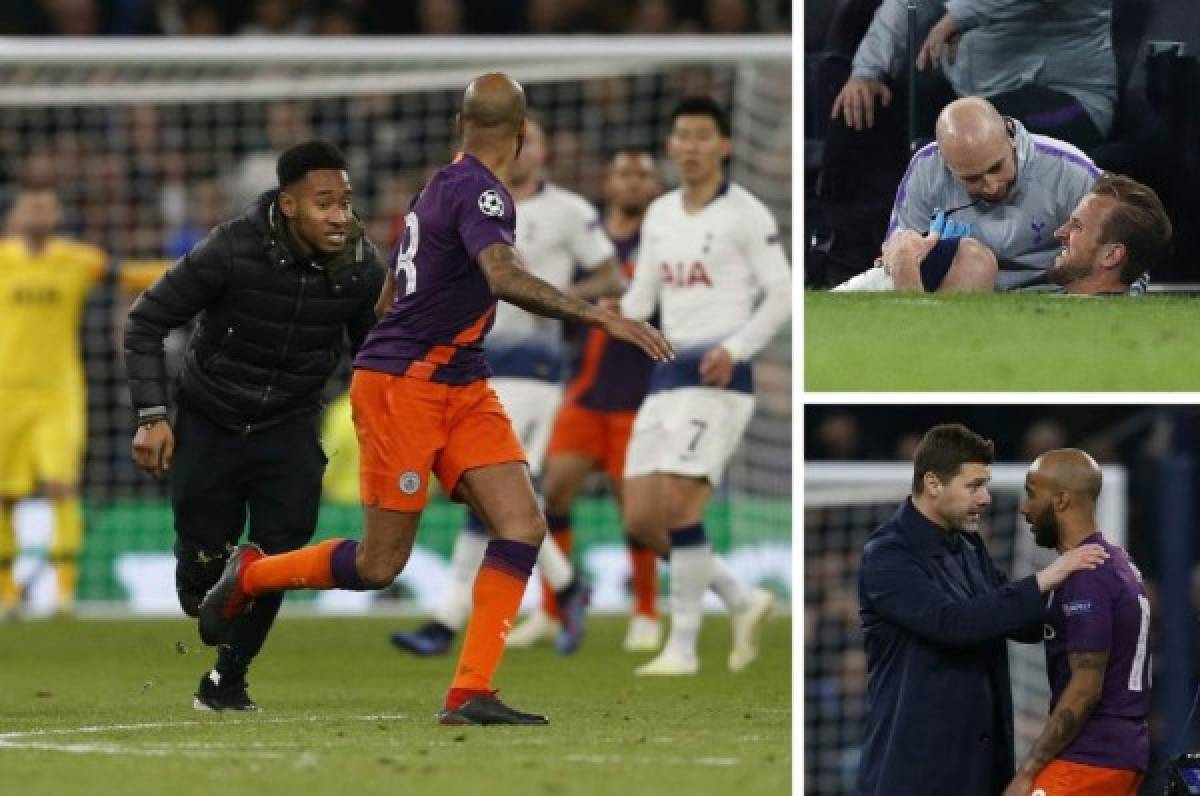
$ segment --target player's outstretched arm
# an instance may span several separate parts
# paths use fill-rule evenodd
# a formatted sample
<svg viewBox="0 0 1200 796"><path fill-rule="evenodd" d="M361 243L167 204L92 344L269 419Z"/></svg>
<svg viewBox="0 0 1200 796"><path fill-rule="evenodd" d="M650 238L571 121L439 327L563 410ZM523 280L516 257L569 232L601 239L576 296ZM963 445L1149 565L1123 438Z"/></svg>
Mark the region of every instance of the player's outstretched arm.
<svg viewBox="0 0 1200 796"><path fill-rule="evenodd" d="M628 286L617 262L614 258L609 258L593 270L590 274L571 285L568 294L587 301L594 301L600 298L621 296Z"/></svg>
<svg viewBox="0 0 1200 796"><path fill-rule="evenodd" d="M657 330L645 323L625 318L613 312L562 293L552 285L531 274L521 266L518 254L511 245L495 243L480 251L478 261L493 294L499 298L537 315L599 326L615 338L635 344L655 361L665 361L673 358L673 352L669 344Z"/></svg>
<svg viewBox="0 0 1200 796"><path fill-rule="evenodd" d="M1104 678L1109 655L1106 651L1068 653L1071 677L1058 702L1048 718L1042 732L1031 748L1029 754L1004 792L1003 796L1028 796L1038 773L1069 745L1079 733L1102 694Z"/></svg>

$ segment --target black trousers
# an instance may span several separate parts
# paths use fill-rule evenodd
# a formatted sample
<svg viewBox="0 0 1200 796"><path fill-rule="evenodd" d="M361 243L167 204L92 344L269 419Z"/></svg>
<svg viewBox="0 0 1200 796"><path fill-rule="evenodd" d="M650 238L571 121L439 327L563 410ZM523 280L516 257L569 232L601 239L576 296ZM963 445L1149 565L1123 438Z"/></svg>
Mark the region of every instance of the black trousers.
<svg viewBox="0 0 1200 796"><path fill-rule="evenodd" d="M201 599L219 577L227 559L247 529L248 539L270 554L293 550L308 544L315 532L320 501L322 477L327 460L319 444L319 416L315 413L298 416L245 436L217 425L198 412L181 405L174 428L176 448L169 476L169 492L175 523L176 586L182 608L190 616L195 616ZM253 609L235 623L225 657L247 664L260 650L283 600L283 592L257 598Z"/></svg>

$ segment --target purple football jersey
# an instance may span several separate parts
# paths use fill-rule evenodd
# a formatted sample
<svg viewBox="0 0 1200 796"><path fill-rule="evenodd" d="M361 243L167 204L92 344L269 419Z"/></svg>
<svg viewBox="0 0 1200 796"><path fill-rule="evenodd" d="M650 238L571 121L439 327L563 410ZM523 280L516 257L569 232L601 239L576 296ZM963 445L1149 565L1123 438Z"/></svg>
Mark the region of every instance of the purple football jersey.
<svg viewBox="0 0 1200 796"><path fill-rule="evenodd" d="M416 199L406 219L406 228L390 261L396 277L395 297L389 311L370 333L355 360L355 367L451 384L465 384L492 375L483 354L482 340L493 323L496 299L475 259L482 250L495 243L514 244L515 202L500 180L472 154L462 154L450 165L438 170Z"/></svg>
<svg viewBox="0 0 1200 796"><path fill-rule="evenodd" d="M1124 550L1109 543L1097 532L1081 542L1102 544L1111 557L1098 569L1077 571L1052 595L1047 609L1045 651L1048 675L1052 692L1051 709L1056 705L1070 678L1069 653L1108 651L1109 656L1100 699L1075 739L1058 757L1064 760L1103 767L1146 770L1149 760L1148 715L1150 707L1150 656L1148 648L1150 608L1140 574Z"/></svg>
<svg viewBox="0 0 1200 796"><path fill-rule="evenodd" d="M568 386L567 399L575 401L585 408L605 412L634 411L639 408L646 394L654 362L635 345L614 339L599 328L586 329L581 355L572 373ZM636 233L630 237L622 240L612 239L627 279L632 277L640 234Z"/></svg>

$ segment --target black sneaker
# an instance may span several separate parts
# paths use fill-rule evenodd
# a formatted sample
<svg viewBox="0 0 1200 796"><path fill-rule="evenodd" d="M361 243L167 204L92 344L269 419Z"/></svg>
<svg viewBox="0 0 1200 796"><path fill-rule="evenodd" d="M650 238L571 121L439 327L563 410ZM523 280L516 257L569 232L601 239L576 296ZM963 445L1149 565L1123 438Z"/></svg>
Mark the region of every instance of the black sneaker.
<svg viewBox="0 0 1200 796"><path fill-rule="evenodd" d="M407 651L418 656L431 656L444 655L451 649L455 636L455 631L440 622L430 621L414 631L400 631L393 633L390 637L391 643L399 649Z"/></svg>
<svg viewBox="0 0 1200 796"><path fill-rule="evenodd" d="M235 681L224 680L215 669L206 673L202 678L194 695L193 708L199 711L220 711L224 710L247 711L257 711L258 707L247 693L247 683L243 678Z"/></svg>
<svg viewBox="0 0 1200 796"><path fill-rule="evenodd" d="M496 697L496 692L492 692L490 696L479 696L470 698L459 707L453 710L444 709L438 713L439 724L448 726L471 725L548 725L549 721L545 716L518 711L506 705Z"/></svg>
<svg viewBox="0 0 1200 796"><path fill-rule="evenodd" d="M249 609L253 602L239 587L239 576L243 567L266 554L255 544L246 544L240 546L229 558L220 578L206 594L200 604L198 614L198 627L200 636L205 645L214 646L224 642L234 621Z"/></svg>
<svg viewBox="0 0 1200 796"><path fill-rule="evenodd" d="M585 631L585 617L592 593L592 589L585 576L578 572L566 588L556 594L561 618L561 626L556 641L556 651L562 655L569 655L574 653L582 643Z"/></svg>

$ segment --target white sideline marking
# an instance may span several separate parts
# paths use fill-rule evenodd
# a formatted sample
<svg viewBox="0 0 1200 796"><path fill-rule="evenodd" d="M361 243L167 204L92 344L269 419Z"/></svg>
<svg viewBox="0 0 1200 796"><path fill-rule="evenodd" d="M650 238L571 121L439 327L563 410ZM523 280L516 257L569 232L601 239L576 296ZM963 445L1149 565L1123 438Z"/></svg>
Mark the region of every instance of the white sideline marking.
<svg viewBox="0 0 1200 796"><path fill-rule="evenodd" d="M89 743L74 743L37 740L49 736L65 736L106 732L130 732L212 725L217 723L225 725L277 724L341 720L358 721L389 721L407 719L407 714L381 714L346 717L318 716L260 718L254 719L227 719L216 722L190 720L103 725L88 725L66 728L56 728L0 733L0 750L8 749L64 752L68 753L143 756L157 756L180 755L192 757L213 757L224 754L230 746L234 746L245 756L249 747L270 745L279 748L288 748L294 745L286 743L254 742L234 744L215 742L186 741L174 742L153 741L137 744L112 741ZM285 754L279 751L255 750L249 756L271 759L281 759Z"/></svg>
<svg viewBox="0 0 1200 796"><path fill-rule="evenodd" d="M729 767L741 764L740 758L730 757L698 757L694 758L678 757L634 757L622 755L571 754L564 758L569 762L575 762L602 765L620 765L633 763L651 765L671 764L693 766L691 765Z"/></svg>

